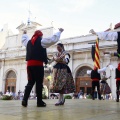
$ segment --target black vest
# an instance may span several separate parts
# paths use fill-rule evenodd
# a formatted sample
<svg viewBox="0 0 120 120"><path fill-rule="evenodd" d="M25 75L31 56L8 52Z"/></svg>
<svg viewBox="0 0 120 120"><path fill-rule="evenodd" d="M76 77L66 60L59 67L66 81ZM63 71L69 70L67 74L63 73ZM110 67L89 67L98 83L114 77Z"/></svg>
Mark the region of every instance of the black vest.
<svg viewBox="0 0 120 120"><path fill-rule="evenodd" d="M97 70L92 70L91 75L91 79L97 78L97 79L101 80L100 72L99 74Z"/></svg>
<svg viewBox="0 0 120 120"><path fill-rule="evenodd" d="M119 72L118 68L116 68L116 78L120 78L120 70Z"/></svg>
<svg viewBox="0 0 120 120"><path fill-rule="evenodd" d="M26 61L33 60L39 60L43 62L45 62L46 65L48 61L47 60L47 55L46 48L44 48L41 46L41 42L42 38L40 37L38 38L37 39L34 44L33 46L30 39L30 41L29 41L26 48L26 53L27 51L26 56Z"/></svg>

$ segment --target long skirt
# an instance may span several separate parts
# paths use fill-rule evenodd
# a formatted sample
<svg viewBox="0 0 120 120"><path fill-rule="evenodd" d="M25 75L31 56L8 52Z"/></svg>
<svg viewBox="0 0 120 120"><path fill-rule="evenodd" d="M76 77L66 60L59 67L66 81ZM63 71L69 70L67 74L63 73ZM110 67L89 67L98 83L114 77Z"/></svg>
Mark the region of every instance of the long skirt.
<svg viewBox="0 0 120 120"><path fill-rule="evenodd" d="M53 83L53 87L52 92L64 94L72 93L75 92L75 86L72 74L70 69L66 64L58 63L53 67L53 76L54 78Z"/></svg>
<svg viewBox="0 0 120 120"><path fill-rule="evenodd" d="M108 84L106 83L102 83L101 88L101 94L110 94L111 92L111 90Z"/></svg>

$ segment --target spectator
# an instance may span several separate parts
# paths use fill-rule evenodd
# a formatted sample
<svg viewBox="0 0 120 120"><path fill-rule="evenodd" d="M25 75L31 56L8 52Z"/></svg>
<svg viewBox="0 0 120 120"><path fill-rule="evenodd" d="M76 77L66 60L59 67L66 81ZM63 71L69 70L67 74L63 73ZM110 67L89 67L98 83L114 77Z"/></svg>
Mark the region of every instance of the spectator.
<svg viewBox="0 0 120 120"><path fill-rule="evenodd" d="M7 92L6 91L5 95L10 95L10 93L8 89Z"/></svg>
<svg viewBox="0 0 120 120"><path fill-rule="evenodd" d="M78 98L82 98L83 96L83 91L81 89L80 92L78 94Z"/></svg>

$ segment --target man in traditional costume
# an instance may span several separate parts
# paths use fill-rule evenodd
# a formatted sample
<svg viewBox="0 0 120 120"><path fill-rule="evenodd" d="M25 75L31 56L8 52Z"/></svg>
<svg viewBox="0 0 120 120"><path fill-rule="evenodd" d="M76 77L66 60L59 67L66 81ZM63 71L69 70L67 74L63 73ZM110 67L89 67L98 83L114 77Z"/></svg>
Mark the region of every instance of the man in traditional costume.
<svg viewBox="0 0 120 120"><path fill-rule="evenodd" d="M104 52L104 54L113 54L115 56L120 57L120 32L112 31L99 32L95 32L92 28L90 31L90 33L91 33L95 35L97 35L100 40L113 41L117 41L117 45L118 47L117 52L113 53L108 52Z"/></svg>
<svg viewBox="0 0 120 120"><path fill-rule="evenodd" d="M92 84L92 97L93 101L95 98L94 97L95 87L97 87L98 97L100 101L101 99L100 86L100 82L101 78L100 73L104 72L105 70L106 72L106 68L109 66L107 64L107 66L101 69L99 69L96 67L95 66L93 70L87 70L87 74L91 74Z"/></svg>
<svg viewBox="0 0 120 120"><path fill-rule="evenodd" d="M40 30L35 31L34 35L32 37L30 41L29 38L26 33L26 31L24 31L24 33L22 37L22 43L26 48L26 54L27 68L28 82L25 88L25 93L22 101L22 105L25 107L27 107L28 103L28 99L31 91L35 83L36 83L36 87L37 101L37 107L45 107L46 105L47 104L42 101L42 92L43 86L44 70L43 63L47 64L48 60L47 59L47 55L46 48L47 48L59 41L61 33L64 31L61 27L58 32L51 37L47 38L42 38L43 34Z"/></svg>
<svg viewBox="0 0 120 120"><path fill-rule="evenodd" d="M116 95L117 97L116 102L119 102L119 98L120 90L119 92L120 88L120 64L119 62L118 66L115 71L116 77Z"/></svg>

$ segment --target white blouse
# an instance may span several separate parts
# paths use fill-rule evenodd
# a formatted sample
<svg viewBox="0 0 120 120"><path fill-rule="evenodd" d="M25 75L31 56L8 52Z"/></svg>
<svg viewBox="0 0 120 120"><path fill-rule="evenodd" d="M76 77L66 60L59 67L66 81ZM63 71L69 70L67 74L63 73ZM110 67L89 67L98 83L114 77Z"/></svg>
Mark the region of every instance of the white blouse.
<svg viewBox="0 0 120 120"><path fill-rule="evenodd" d="M70 62L70 58L68 54L66 54L65 57L65 62L68 64Z"/></svg>
<svg viewBox="0 0 120 120"><path fill-rule="evenodd" d="M109 76L103 75L102 75L101 78L101 80L105 81L110 78L107 77Z"/></svg>

